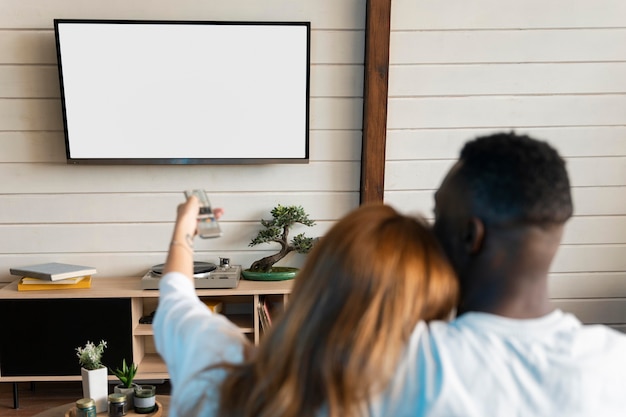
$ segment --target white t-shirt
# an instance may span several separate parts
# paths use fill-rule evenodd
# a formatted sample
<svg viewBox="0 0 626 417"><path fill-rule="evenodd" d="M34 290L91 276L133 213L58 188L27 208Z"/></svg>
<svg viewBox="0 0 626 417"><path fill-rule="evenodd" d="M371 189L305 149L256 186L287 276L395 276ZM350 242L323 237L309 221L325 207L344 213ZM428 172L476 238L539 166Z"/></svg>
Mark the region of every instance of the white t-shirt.
<svg viewBox="0 0 626 417"><path fill-rule="evenodd" d="M216 416L219 399L219 388L225 376L225 371L221 369L206 370L209 366L224 362L240 363L243 359L243 348L247 341L237 326L221 315L212 313L197 297L194 286L187 277L178 273L168 273L161 279L159 304L153 322L155 345L167 365L172 389L169 417Z"/></svg>
<svg viewBox="0 0 626 417"><path fill-rule="evenodd" d="M626 335L600 325L584 326L573 316L557 310L541 318L529 320L516 320L483 313L467 313L450 323L432 322L429 329L424 323L418 324L407 348L406 355L392 384L374 405L394 416L462 417L570 417L579 416L626 417ZM393 397L398 399L396 411L392 408Z"/></svg>
<svg viewBox="0 0 626 417"><path fill-rule="evenodd" d="M605 326L584 326L573 316L557 310L542 318L530 320L515 320L482 313L468 313L451 322L419 323L411 336L395 376L387 388L362 407L377 417L583 417L626 417L626 336ZM225 376L224 370L207 370L208 366L224 361L238 363L243 360L243 347L247 342L237 327L223 316L212 313L197 297L192 283L180 273L169 273L161 279L159 304L154 321L154 336L157 349L166 362L172 385L172 395L169 416L215 416L217 409L219 388Z"/></svg>

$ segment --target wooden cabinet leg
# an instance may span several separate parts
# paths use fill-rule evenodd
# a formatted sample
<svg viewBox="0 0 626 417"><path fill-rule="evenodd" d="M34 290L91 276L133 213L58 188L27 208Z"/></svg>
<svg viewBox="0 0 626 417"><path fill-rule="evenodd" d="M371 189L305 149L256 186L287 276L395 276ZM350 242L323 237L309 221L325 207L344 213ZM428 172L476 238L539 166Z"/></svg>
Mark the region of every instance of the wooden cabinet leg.
<svg viewBox="0 0 626 417"><path fill-rule="evenodd" d="M13 384L13 397L14 409L18 409L19 407L19 401L18 388L18 384L19 383L15 382Z"/></svg>

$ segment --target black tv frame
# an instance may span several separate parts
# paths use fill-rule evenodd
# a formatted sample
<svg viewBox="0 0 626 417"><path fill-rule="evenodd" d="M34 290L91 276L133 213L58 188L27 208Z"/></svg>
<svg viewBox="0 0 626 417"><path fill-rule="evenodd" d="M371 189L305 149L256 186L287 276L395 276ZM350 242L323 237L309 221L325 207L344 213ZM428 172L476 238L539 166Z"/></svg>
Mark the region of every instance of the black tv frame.
<svg viewBox="0 0 626 417"><path fill-rule="evenodd" d="M127 20L105 19L60 19L54 19L54 27L61 97L67 164L76 164L121 165L157 165L161 164L176 165L229 165L252 164L305 164L309 162L309 156L310 72L311 38L311 22L297 21L253 21L173 20ZM304 139L304 155L300 157L262 157L258 158L238 157L195 157L191 154L187 157L170 157L146 158L142 157L122 158L115 157L111 158L90 157L86 158L72 156L71 152L70 131L68 127L68 118L61 46L59 31L59 25L70 23L104 24L159 25L185 25L272 26L301 26L306 28L306 83L304 96L305 102Z"/></svg>

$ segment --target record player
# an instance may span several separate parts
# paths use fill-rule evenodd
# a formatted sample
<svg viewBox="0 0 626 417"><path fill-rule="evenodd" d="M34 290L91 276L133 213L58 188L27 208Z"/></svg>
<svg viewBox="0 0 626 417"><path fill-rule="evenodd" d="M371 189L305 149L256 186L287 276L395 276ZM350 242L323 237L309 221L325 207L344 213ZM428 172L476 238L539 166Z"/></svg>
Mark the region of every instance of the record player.
<svg viewBox="0 0 626 417"><path fill-rule="evenodd" d="M194 262L194 285L196 289L220 289L237 288L241 274L241 266L237 265L230 265L229 258L220 258L220 266L207 262ZM141 279L141 288L158 290L160 280L163 275L164 264L160 264L152 267Z"/></svg>

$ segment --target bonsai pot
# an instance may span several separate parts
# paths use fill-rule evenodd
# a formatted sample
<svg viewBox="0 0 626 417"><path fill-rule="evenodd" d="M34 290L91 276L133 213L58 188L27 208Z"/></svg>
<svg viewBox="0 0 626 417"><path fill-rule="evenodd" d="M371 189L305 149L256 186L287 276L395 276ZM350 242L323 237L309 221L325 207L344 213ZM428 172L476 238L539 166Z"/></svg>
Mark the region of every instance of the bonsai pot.
<svg viewBox="0 0 626 417"><path fill-rule="evenodd" d="M242 273L244 279L258 281L277 281L293 279L296 275L299 270L298 268L288 267L272 267L271 271L267 272L262 272L252 271L249 269L243 270Z"/></svg>

